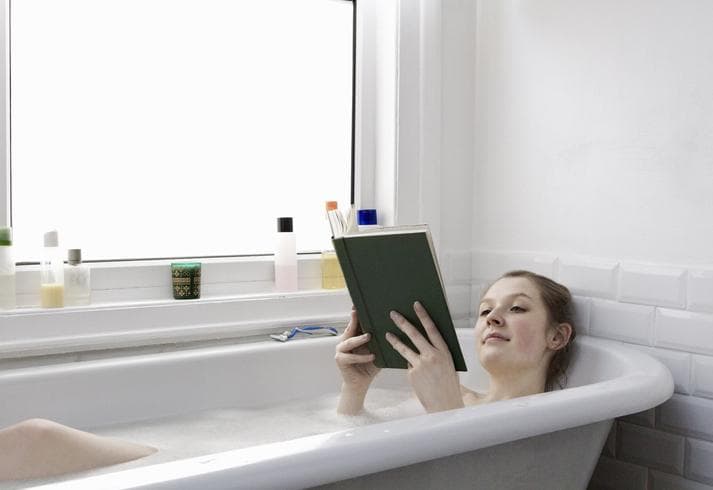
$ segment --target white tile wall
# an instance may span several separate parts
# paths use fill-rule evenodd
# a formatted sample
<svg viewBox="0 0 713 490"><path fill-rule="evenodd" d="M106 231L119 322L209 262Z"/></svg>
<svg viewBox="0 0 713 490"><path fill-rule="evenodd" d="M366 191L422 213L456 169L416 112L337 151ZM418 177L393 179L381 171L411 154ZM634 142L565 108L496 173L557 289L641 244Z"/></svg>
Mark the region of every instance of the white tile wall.
<svg viewBox="0 0 713 490"><path fill-rule="evenodd" d="M626 263L621 263L620 268L620 283L619 300L623 302L658 306L666 306L680 308L685 308L686 304L686 269L661 267L653 265Z"/></svg>
<svg viewBox="0 0 713 490"><path fill-rule="evenodd" d="M589 489L592 490L605 489L628 490L647 490L647 468L642 466L629 463L606 457L601 457L592 477Z"/></svg>
<svg viewBox="0 0 713 490"><path fill-rule="evenodd" d="M618 282L618 262L589 258L559 258L559 273L556 279L567 286L573 294L611 299L617 298Z"/></svg>
<svg viewBox="0 0 713 490"><path fill-rule="evenodd" d="M713 443L692 439L688 439L686 448L687 452L687 456L685 474L686 478L709 484L713 484L713 464L710 463L713 461Z"/></svg>
<svg viewBox="0 0 713 490"><path fill-rule="evenodd" d="M689 396L674 394L670 400L658 407L657 422L657 427L664 430L706 440L713 441L713 400Z"/></svg>
<svg viewBox="0 0 713 490"><path fill-rule="evenodd" d="M546 254L510 253L504 253L488 251L474 251L472 258L472 278L479 282L490 282L497 278L506 272L514 270L528 270L551 278L555 278L557 267L557 258Z"/></svg>
<svg viewBox="0 0 713 490"><path fill-rule="evenodd" d="M684 479L684 478L656 471L650 471L650 490L713 490L713 487L693 481Z"/></svg>
<svg viewBox="0 0 713 490"><path fill-rule="evenodd" d="M704 354L713 355L713 315L677 310L658 308L656 317L654 338L656 346L663 347Z"/></svg>
<svg viewBox="0 0 713 490"><path fill-rule="evenodd" d="M574 321L578 334L583 334L588 335L590 332L589 326L590 322L591 300L587 297L573 296Z"/></svg>
<svg viewBox="0 0 713 490"><path fill-rule="evenodd" d="M606 300L592 299L589 330L591 335L645 345L651 345L655 311L654 307L648 306L625 304Z"/></svg>
<svg viewBox="0 0 713 490"><path fill-rule="evenodd" d="M626 423L618 422L619 430L617 437L617 448L616 453L618 458L630 462L676 474L682 474L684 462L684 437L669 433Z"/></svg>
<svg viewBox="0 0 713 490"><path fill-rule="evenodd" d="M713 312L713 270L696 269L689 270L688 277L687 292L688 290L687 307L690 310L706 312Z"/></svg>
<svg viewBox="0 0 713 490"><path fill-rule="evenodd" d="M625 422L642 426L647 427L653 428L655 424L655 409L653 408L648 410L629 415L630 416L622 417L620 420Z"/></svg>
<svg viewBox="0 0 713 490"><path fill-rule="evenodd" d="M702 397L713 398L713 357L693 355L693 361L692 376L693 394Z"/></svg>

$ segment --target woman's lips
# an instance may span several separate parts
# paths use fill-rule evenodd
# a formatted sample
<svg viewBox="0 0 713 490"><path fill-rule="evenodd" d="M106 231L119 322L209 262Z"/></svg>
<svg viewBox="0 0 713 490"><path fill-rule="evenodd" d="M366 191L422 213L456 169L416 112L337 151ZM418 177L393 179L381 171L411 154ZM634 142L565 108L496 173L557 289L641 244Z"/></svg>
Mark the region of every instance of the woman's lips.
<svg viewBox="0 0 713 490"><path fill-rule="evenodd" d="M485 343L489 341L506 342L510 340L498 334L490 334L485 338L484 343Z"/></svg>

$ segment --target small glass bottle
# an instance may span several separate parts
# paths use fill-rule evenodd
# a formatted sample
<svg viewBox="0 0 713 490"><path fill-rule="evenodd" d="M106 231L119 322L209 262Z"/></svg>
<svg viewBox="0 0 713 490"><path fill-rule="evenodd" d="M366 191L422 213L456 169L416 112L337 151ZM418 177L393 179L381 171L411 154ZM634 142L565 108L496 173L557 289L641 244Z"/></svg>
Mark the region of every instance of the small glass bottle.
<svg viewBox="0 0 713 490"><path fill-rule="evenodd" d="M293 230L293 219L290 217L281 217L277 219L278 234L277 232L276 245L274 257L275 279L275 290L281 292L290 292L298 290L298 272L296 248L296 239Z"/></svg>
<svg viewBox="0 0 713 490"><path fill-rule="evenodd" d="M12 252L12 229L8 227L4 227L0 229L0 310L7 310L16 308L16 287L15 264Z"/></svg>
<svg viewBox="0 0 713 490"><path fill-rule="evenodd" d="M78 306L89 305L91 300L90 267L86 264L82 263L81 249L68 249L68 263L65 267L65 275L64 279L65 285L65 306Z"/></svg>
<svg viewBox="0 0 713 490"><path fill-rule="evenodd" d="M58 246L58 232L54 230L44 234L44 247L43 254L40 266L40 306L44 308L64 307L64 265L61 251Z"/></svg>
<svg viewBox="0 0 713 490"><path fill-rule="evenodd" d="M359 231L363 231L371 229L378 229L382 227L377 224L377 214L376 209L360 209L357 213L357 219L358 227Z"/></svg>

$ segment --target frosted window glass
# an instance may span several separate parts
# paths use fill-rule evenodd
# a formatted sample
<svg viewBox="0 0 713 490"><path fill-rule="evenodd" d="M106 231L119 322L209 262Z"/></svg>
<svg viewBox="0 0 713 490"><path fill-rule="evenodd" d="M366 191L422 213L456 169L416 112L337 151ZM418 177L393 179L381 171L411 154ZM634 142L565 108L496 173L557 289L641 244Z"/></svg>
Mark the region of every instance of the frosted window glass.
<svg viewBox="0 0 713 490"><path fill-rule="evenodd" d="M23 0L11 2L11 116L12 216L19 261L37 260L44 231L57 228L64 248L82 248L86 260L273 253L277 216L293 216L299 251L318 251L329 244L329 232L324 210L325 200L338 200L341 208L349 203L351 175L352 3L341 0Z"/></svg>

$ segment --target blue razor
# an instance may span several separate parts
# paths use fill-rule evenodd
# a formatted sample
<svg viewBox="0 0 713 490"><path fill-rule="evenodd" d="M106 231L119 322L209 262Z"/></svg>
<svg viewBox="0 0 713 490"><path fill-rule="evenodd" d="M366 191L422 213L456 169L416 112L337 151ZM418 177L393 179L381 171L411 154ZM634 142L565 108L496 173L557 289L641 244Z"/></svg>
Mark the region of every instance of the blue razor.
<svg viewBox="0 0 713 490"><path fill-rule="evenodd" d="M295 327L280 334L271 334L270 337L275 340L283 342L293 339L296 335L300 333L312 336L330 335L334 336L339 335L335 327L314 326L304 326L302 327Z"/></svg>

